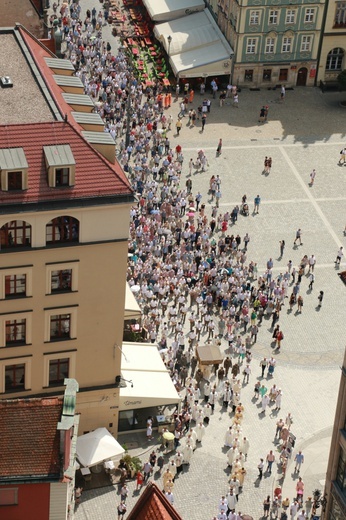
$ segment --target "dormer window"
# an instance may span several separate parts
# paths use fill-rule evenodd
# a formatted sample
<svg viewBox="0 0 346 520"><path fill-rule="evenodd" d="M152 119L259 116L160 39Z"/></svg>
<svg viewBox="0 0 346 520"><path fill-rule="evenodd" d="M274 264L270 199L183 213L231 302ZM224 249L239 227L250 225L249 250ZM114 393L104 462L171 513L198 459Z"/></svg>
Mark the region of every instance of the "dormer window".
<svg viewBox="0 0 346 520"><path fill-rule="evenodd" d="M70 145L55 145L51 146L43 146L48 174L48 185L53 188L66 187L74 186L75 182L75 162Z"/></svg>
<svg viewBox="0 0 346 520"><path fill-rule="evenodd" d="M18 191L27 189L28 181L28 174L27 176L28 165L23 148L12 148L8 149L0 149L0 158L1 180L1 191Z"/></svg>

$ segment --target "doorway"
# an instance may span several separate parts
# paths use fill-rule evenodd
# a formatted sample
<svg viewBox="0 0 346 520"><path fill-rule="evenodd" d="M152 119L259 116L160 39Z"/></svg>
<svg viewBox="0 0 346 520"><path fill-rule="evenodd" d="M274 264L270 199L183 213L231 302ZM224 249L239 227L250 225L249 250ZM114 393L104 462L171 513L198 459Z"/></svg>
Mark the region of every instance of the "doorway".
<svg viewBox="0 0 346 520"><path fill-rule="evenodd" d="M303 67L298 70L296 86L306 86L307 75L307 71L308 72L306 67Z"/></svg>

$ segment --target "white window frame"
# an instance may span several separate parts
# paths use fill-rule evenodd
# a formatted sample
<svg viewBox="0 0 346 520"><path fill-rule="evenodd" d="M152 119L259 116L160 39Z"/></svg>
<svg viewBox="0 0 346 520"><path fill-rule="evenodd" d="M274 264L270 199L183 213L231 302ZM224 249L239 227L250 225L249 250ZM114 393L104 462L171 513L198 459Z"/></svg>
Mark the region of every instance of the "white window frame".
<svg viewBox="0 0 346 520"><path fill-rule="evenodd" d="M33 293L32 280L32 266L27 267L19 267L7 268L0 271L0 299L5 301L5 280L6 276L22 275L26 275L26 296L22 296L18 297L24 299L27 297L31 297Z"/></svg>
<svg viewBox="0 0 346 520"><path fill-rule="evenodd" d="M78 292L78 280L79 262L73 261L72 262L62 263L57 263L46 265L46 295L55 295L60 293L52 291L51 282L52 272L61 270L65 270L69 269L72 270L72 281L71 292Z"/></svg>
<svg viewBox="0 0 346 520"><path fill-rule="evenodd" d="M286 12L285 23L286 25L291 24L295 24L296 20L297 10L295 9L287 9Z"/></svg>
<svg viewBox="0 0 346 520"><path fill-rule="evenodd" d="M0 393L5 393L5 370L6 366L25 364L25 378L24 388L17 391L22 392L25 390L31 390L31 382L32 376L31 372L32 364L32 357L24 357L20 358L17 357L13 358L9 358L5 360L0 360ZM10 392L6 392L6 395L11 393Z"/></svg>
<svg viewBox="0 0 346 520"><path fill-rule="evenodd" d="M292 45L293 39L294 38L285 36L282 41L282 53L288 53L292 52Z"/></svg>
<svg viewBox="0 0 346 520"><path fill-rule="evenodd" d="M32 343L32 312L29 311L25 312L21 312L4 314L0 316L0 348L24 348ZM26 320L25 329L25 344L17 345L6 345L6 322L14 320Z"/></svg>
<svg viewBox="0 0 346 520"><path fill-rule="evenodd" d="M304 19L304 23L314 23L315 20L316 10L315 8L306 8L305 10Z"/></svg>
<svg viewBox="0 0 346 520"><path fill-rule="evenodd" d="M312 35L302 35L301 42L300 51L303 52L310 52L312 47Z"/></svg>
<svg viewBox="0 0 346 520"><path fill-rule="evenodd" d="M275 38L269 37L267 37L265 41L265 54L273 54L275 51Z"/></svg>
<svg viewBox="0 0 346 520"><path fill-rule="evenodd" d="M257 38L253 38L249 37L247 38L246 47L246 54L254 54L256 53L257 43ZM253 49L254 50L249 50L249 49Z"/></svg>
<svg viewBox="0 0 346 520"><path fill-rule="evenodd" d="M336 24L340 24L345 25L346 23L346 2L336 2L335 21L334 23Z"/></svg>
<svg viewBox="0 0 346 520"><path fill-rule="evenodd" d="M56 344L58 342L70 341L72 339L76 339L77 335L77 315L78 307L60 307L58 308L53 308L45 311L45 320L44 341L47 343L52 343ZM62 339L58 341L51 340L50 335L50 326L51 316L60 315L64 315L69 313L70 317L70 324L69 337Z"/></svg>
<svg viewBox="0 0 346 520"><path fill-rule="evenodd" d="M278 23L279 15L279 11L277 10L271 10L269 13L268 23L271 25L277 25ZM271 20L272 18L272 22Z"/></svg>
<svg viewBox="0 0 346 520"><path fill-rule="evenodd" d="M49 369L50 361L61 359L69 359L69 371L68 378L75 378L76 372L76 358L77 352L66 352L62 351L57 353L44 355L44 367L43 388L49 388L54 385L49 385Z"/></svg>
<svg viewBox="0 0 346 520"><path fill-rule="evenodd" d="M250 10L250 14L249 23L251 25L259 25L260 23L260 11L258 10L252 10L251 12Z"/></svg>

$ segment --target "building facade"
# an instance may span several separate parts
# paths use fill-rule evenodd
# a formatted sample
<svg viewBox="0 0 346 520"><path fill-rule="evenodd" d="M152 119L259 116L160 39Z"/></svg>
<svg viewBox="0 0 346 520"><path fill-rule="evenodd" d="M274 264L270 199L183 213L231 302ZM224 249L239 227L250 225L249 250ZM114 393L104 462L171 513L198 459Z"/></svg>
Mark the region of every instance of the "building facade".
<svg viewBox="0 0 346 520"><path fill-rule="evenodd" d="M74 519L75 500L76 438L77 440L79 416L75 415L76 392L79 386L74 379L65 380L66 388L64 397L58 397L6 400L0 400L0 432L2 451L0 463L0 502L1 518L8 520L17 520L23 518L30 520L70 520Z"/></svg>
<svg viewBox="0 0 346 520"><path fill-rule="evenodd" d="M341 371L341 377L334 426L332 435L330 452L326 476L325 493L327 501L325 510L322 516L323 520L344 520L346 517L346 349L343 364Z"/></svg>
<svg viewBox="0 0 346 520"><path fill-rule="evenodd" d="M233 48L234 49L232 83L240 86L257 87L272 87L283 84L287 86L311 86L315 84L319 45L325 2L302 0L220 0L218 4L218 24Z"/></svg>
<svg viewBox="0 0 346 520"><path fill-rule="evenodd" d="M346 2L335 1L329 0L326 5L326 11L325 22L323 32L317 77L318 82L322 81L327 83L336 81L339 73L346 68L346 60L345 56L346 48Z"/></svg>
<svg viewBox="0 0 346 520"><path fill-rule="evenodd" d="M72 76L74 69L68 61L58 59L20 26L0 35L0 41L6 51L0 59L2 70L8 70L13 82L13 89L0 89L0 170L0 397L4 399L63 393L64 378L75 378L80 385L76 408L80 415L80 434L102 426L108 428L113 434L117 434L119 390L114 380L120 373L124 312L129 216L133 195L125 175L114 159L115 149L113 138L103 133L102 119L92 112L94 106L90 98L70 89L84 88L79 79ZM11 62L19 64L9 69Z"/></svg>

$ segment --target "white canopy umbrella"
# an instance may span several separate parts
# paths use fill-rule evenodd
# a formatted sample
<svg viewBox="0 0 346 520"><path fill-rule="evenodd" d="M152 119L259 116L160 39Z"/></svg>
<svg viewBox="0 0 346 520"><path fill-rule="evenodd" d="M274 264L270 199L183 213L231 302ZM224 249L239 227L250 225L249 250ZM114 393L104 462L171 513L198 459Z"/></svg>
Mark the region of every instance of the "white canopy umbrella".
<svg viewBox="0 0 346 520"><path fill-rule="evenodd" d="M118 457L126 451L122 447L106 428L99 428L77 438L77 446L76 448L77 458L83 467L91 467L111 458Z"/></svg>

